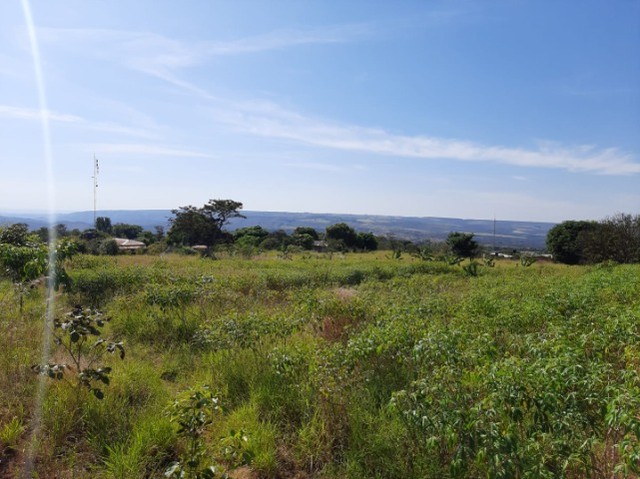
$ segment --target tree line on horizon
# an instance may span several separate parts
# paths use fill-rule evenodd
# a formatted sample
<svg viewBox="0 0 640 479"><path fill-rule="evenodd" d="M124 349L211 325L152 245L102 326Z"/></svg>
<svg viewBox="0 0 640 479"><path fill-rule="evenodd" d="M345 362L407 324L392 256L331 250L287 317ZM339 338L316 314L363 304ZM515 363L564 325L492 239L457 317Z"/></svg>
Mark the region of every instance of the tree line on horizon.
<svg viewBox="0 0 640 479"><path fill-rule="evenodd" d="M194 247L200 251L211 252L218 249L228 249L249 256L263 250L277 250L290 252L315 250L345 252L392 250L397 256L404 252L420 257L431 256L435 253L450 254L462 258L473 258L487 252L475 241L473 233L451 232L443 243L434 244L428 241L423 244L384 236L377 236L370 232L358 232L344 222L333 224L320 231L308 226L299 226L290 234L283 230L269 231L258 225L245 227L230 231L225 228L233 218L245 218L241 211L243 206L241 202L228 199L213 199L201 207L183 206L173 210L168 231L158 225L153 232L134 224L120 223L112 224L110 217L97 217L94 229L68 231L64 224L55 225L57 238L74 238L79 253L115 255L120 251L115 237L143 242L147 252L154 254L169 251L195 253ZM557 262L568 264L589 264L613 261L620 263L640 263L640 215L618 214L600 221L565 221L550 229L546 239L547 250ZM26 224L19 223L0 228L0 243L23 245L29 240L47 243L50 230L46 226L30 232Z"/></svg>

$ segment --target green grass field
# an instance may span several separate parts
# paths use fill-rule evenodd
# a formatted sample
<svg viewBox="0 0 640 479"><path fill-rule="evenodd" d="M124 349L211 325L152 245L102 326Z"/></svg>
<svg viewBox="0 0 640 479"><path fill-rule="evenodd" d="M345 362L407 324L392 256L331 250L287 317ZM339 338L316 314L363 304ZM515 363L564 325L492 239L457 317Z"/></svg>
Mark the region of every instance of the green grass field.
<svg viewBox="0 0 640 479"><path fill-rule="evenodd" d="M111 318L100 336L124 342L125 359L105 354L100 363L113 368L102 401L78 384L71 369L62 381L41 377L47 387L41 409L36 403L39 377L30 368L41 360L46 291L40 286L27 292L22 312L12 283L0 280L0 477L21 477L31 448L36 451L33 478L161 478L174 463L216 466L210 476L187 471L188 477L287 478L593 478L638 477L640 457L640 266L570 267L539 262L525 268L516 262L498 262L494 268L479 266L477 276L459 266L410 258L390 259L383 253L360 254L208 259L180 256L75 257L66 265L73 285L57 295L58 318L77 305L98 308ZM53 345L52 362L69 362L67 352ZM179 422L202 420L190 433L180 432ZM206 401L194 406L194 397L215 397L218 408ZM34 443L30 442L36 416L42 424Z"/></svg>

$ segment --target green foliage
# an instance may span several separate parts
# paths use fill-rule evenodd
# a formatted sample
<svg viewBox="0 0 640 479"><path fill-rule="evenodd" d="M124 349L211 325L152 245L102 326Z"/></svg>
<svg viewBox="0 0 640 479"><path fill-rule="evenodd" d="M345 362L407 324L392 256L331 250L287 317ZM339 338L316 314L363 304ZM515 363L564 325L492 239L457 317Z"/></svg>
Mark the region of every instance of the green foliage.
<svg viewBox="0 0 640 479"><path fill-rule="evenodd" d="M233 233L234 240L237 241L241 238L248 236L254 238L255 244L256 245L266 238L269 234L269 232L260 226L252 226L236 229Z"/></svg>
<svg viewBox="0 0 640 479"><path fill-rule="evenodd" d="M414 257L423 261L434 261L433 249L430 244L428 244L423 246L419 247L412 251L411 255Z"/></svg>
<svg viewBox="0 0 640 479"><path fill-rule="evenodd" d="M131 239L135 239L142 233L143 229L141 226L132 224L120 223L116 223L112 228L112 232L115 237L122 238ZM99 232L101 230L98 228Z"/></svg>
<svg viewBox="0 0 640 479"><path fill-rule="evenodd" d="M468 264L463 266L463 270L467 276L471 276L473 277L478 276L478 272L479 263L473 260L471 260Z"/></svg>
<svg viewBox="0 0 640 479"><path fill-rule="evenodd" d="M117 242L113 239L106 239L101 242L98 250L99 254L113 256L117 255L119 252L119 248Z"/></svg>
<svg viewBox="0 0 640 479"><path fill-rule="evenodd" d="M378 242L375 236L371 233L363 233L361 232L357 234L356 241L357 248L364 251L374 251L378 249Z"/></svg>
<svg viewBox="0 0 640 479"><path fill-rule="evenodd" d="M451 232L447 237L446 243L452 254L456 255L456 256L468 258L475 257L479 248L478 243L473 239L474 235L470 233Z"/></svg>
<svg viewBox="0 0 640 479"><path fill-rule="evenodd" d="M108 217L97 217L96 220L96 224L95 226L96 230L104 233L111 234L113 230L113 227L111 223L111 219Z"/></svg>
<svg viewBox="0 0 640 479"><path fill-rule="evenodd" d="M484 269L476 262L477 277L469 278L464 268L441 261L425 261L407 251L400 262L376 253L337 255L293 252L285 262L272 252L250 260L221 253L215 262L192 256L76 256L66 264L73 285L59 298L62 304L94 295L114 320L107 326L116 337L126 339L128 361L97 362L93 369L110 365L109 388L102 401L91 400L89 389L77 385L74 369L59 370L67 381L53 381L44 401L42 444L36 467L39 477L82 475L85 470L98 477L183 477L220 477L223 466L234 477L250 471L260 477L390 478L425 477L463 478L470 477L636 477L640 446L638 411L640 407L640 275L636 264L570 268L543 262L526 269L501 260ZM15 416L29 430L34 381L22 365L37 362L41 290L27 297L24 319L15 313L10 282L0 280L0 335L4 340L0 356L1 424L9 424ZM176 390L180 392L168 417L159 414ZM24 447L24 435L14 433L17 451ZM70 329L55 328L59 337L68 338ZM210 384L212 389L190 388L195 384Z"/></svg>
<svg viewBox="0 0 640 479"><path fill-rule="evenodd" d="M550 229L547 235L546 242L547 248L556 261L567 264L578 264L586 261L581 243L580 238L589 233L594 231L597 227L597 223L592 221L566 221L557 225Z"/></svg>
<svg viewBox="0 0 640 479"><path fill-rule="evenodd" d="M11 450L15 449L18 445L20 438L26 429L25 425L21 419L17 417L13 417L10 421L0 427L0 454L3 449L7 448Z"/></svg>
<svg viewBox="0 0 640 479"><path fill-rule="evenodd" d="M326 228L326 239L332 248L338 250L352 249L357 247L358 243L357 239L357 235L354 229L349 226L345 223L337 223Z"/></svg>
<svg viewBox="0 0 640 479"><path fill-rule="evenodd" d="M312 227L296 227L293 232L293 236L309 235L314 241L319 240L319 236L317 231Z"/></svg>
<svg viewBox="0 0 640 479"><path fill-rule="evenodd" d="M397 261L402 259L403 251L404 250L400 247L395 247L387 257L387 258L392 259Z"/></svg>
<svg viewBox="0 0 640 479"><path fill-rule="evenodd" d="M32 244L16 245L8 243L0 243L0 263L4 269L6 276L14 283L23 283L34 280L44 275L47 269L48 257L48 247L44 244Z"/></svg>
<svg viewBox="0 0 640 479"><path fill-rule="evenodd" d="M313 249L314 241L315 241L312 235L305 233L299 233L293 235L292 240L296 246L303 248L305 250L309 250Z"/></svg>
<svg viewBox="0 0 640 479"><path fill-rule="evenodd" d="M46 244L29 242L19 246L8 243L0 243L0 265L4 270L4 275L12 281L15 289L19 296L20 312L23 311L24 298L28 291L30 286L34 286L38 279L48 273L52 276L49 279L56 290L62 285L69 286L69 277L64 266L65 261L77 253L77 245L72 241L66 238L57 242L53 256L55 263L53 270L48 267L50 258L49 249Z"/></svg>
<svg viewBox="0 0 640 479"><path fill-rule="evenodd" d="M27 224L23 223L18 223L3 227L0 227L0 244L2 243L17 246L25 246L29 241L29 230Z"/></svg>
<svg viewBox="0 0 640 479"><path fill-rule="evenodd" d="M167 239L170 244L181 245L195 245L200 244L210 246L219 241L223 236L222 228L233 218L245 218L239 211L242 207L242 203L231 200L212 200L200 208L189 205L171 211L175 215L171 220L171 227L167 235Z"/></svg>
<svg viewBox="0 0 640 479"><path fill-rule="evenodd" d="M619 214L603 220L585 231L579 233L576 243L584 262L591 263L598 263L608 261L614 261L620 263L640 263L640 215Z"/></svg>
<svg viewBox="0 0 640 479"><path fill-rule="evenodd" d="M205 465L206 449L203 436L207 427L211 425L215 417L220 411L219 401L217 396L212 393L207 385L199 388L193 388L183 392L175 399L173 404L167 413L172 421L178 425L177 435L185 441L185 450L180 461L173 462L165 472L165 477L171 477L192 479L213 479L221 476L217 473L215 465Z"/></svg>
<svg viewBox="0 0 640 479"><path fill-rule="evenodd" d="M484 266L493 268L494 266L495 268L495 257L489 256L485 254L483 254L483 258L482 256Z"/></svg>
<svg viewBox="0 0 640 479"><path fill-rule="evenodd" d="M103 317L99 311L77 307L72 311L68 313L63 321L57 319L53 322L55 330L60 332L54 332L55 342L64 352L72 364L60 363L51 363L44 365L36 365L31 368L35 371L52 379L60 380L64 378L66 369L74 369L76 389L82 387L90 391L97 399L103 399L104 395L102 391L96 384L101 383L109 386L109 375L112 369L111 367L100 366L96 364L102 357L105 352L113 353L118 352L120 359L124 359L125 351L122 342L107 341L101 338L94 342L90 341L91 336L100 336L100 330L108 319Z"/></svg>
<svg viewBox="0 0 640 479"><path fill-rule="evenodd" d="M522 267L529 267L534 264L537 260L538 259L533 256L524 254L526 255L521 255L519 259L519 262Z"/></svg>

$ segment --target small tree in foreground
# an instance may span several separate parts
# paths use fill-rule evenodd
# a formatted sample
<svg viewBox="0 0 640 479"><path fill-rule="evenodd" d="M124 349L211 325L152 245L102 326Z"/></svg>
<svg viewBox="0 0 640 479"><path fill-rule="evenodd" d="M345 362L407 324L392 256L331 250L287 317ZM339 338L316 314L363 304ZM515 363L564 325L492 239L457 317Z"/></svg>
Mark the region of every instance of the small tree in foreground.
<svg viewBox="0 0 640 479"><path fill-rule="evenodd" d="M213 421L215 415L220 412L219 400L207 386L193 388L183 392L178 396L167 412L171 421L178 424L178 436L184 440L186 448L183 453L180 461L173 462L165 472L165 477L172 478L207 479L213 479L217 477L224 477L217 473L215 466L203 464L206 456L206 449L203 436L207 428Z"/></svg>
<svg viewBox="0 0 640 479"><path fill-rule="evenodd" d="M109 384L110 367L101 366L97 364L104 354L118 352L120 359L125 359L125 350L122 342L108 341L101 338L92 343L90 338L100 336L100 330L109 319L104 317L101 312L87 308L76 306L73 311L69 312L63 320L55 319L54 324L54 338L56 345L62 348L71 364L63 363L50 363L43 365L36 365L32 367L34 371L47 376L52 379L60 380L65 379L65 371L72 371L75 375L73 380L68 380L77 388L87 388L97 399L103 399L104 395L101 389L97 386L101 383L105 385Z"/></svg>

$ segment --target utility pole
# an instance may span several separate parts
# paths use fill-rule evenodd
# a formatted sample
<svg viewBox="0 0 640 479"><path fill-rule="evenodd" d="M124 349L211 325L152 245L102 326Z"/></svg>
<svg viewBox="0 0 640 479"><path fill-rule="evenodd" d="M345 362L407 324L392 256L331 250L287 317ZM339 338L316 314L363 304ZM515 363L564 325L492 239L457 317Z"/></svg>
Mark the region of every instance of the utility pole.
<svg viewBox="0 0 640 479"><path fill-rule="evenodd" d="M493 225L493 253L495 256L496 252L496 219L494 214Z"/></svg>
<svg viewBox="0 0 640 479"><path fill-rule="evenodd" d="M95 155L93 157L94 161L94 173L92 177L93 179L93 200L94 206L93 210L94 210L93 220L94 228L98 229L97 228L97 220L96 216L97 204L97 191L98 185L97 180L99 172L99 167L98 160Z"/></svg>

